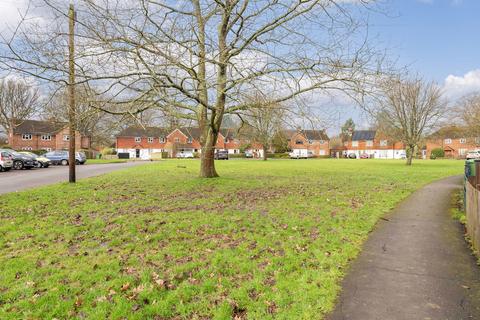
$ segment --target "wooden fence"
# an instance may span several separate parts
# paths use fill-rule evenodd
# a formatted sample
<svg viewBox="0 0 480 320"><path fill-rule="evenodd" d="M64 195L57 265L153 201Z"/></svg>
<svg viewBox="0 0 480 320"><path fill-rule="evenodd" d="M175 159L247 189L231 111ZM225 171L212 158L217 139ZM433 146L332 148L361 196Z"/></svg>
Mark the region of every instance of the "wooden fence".
<svg viewBox="0 0 480 320"><path fill-rule="evenodd" d="M465 200L466 222L467 233L472 242L475 250L480 250L480 180L480 162L473 162L475 163L466 164L465 177Z"/></svg>

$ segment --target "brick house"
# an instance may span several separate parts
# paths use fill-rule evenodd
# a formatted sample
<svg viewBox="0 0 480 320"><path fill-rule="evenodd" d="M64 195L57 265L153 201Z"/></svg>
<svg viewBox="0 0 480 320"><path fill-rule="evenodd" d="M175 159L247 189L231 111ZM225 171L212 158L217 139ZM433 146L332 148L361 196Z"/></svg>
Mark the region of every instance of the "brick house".
<svg viewBox="0 0 480 320"><path fill-rule="evenodd" d="M129 127L118 134L116 138L116 148L118 153L129 153L130 158L134 158L149 159L152 153L167 152L169 157L176 157L178 152L186 152L201 153L200 136L200 129L193 127L185 127L168 130L170 129L154 127L141 128L143 127ZM232 129L221 129L217 139L215 148L219 150L227 150L231 154L238 154L245 141L236 136L236 130Z"/></svg>
<svg viewBox="0 0 480 320"><path fill-rule="evenodd" d="M430 158L433 149L440 148L444 151L446 158L464 158L467 152L480 149L480 138L471 136L465 128L453 126L448 127L444 127L433 134L426 139L426 154L427 158Z"/></svg>
<svg viewBox="0 0 480 320"><path fill-rule="evenodd" d="M301 154L305 154L310 153L314 156L328 156L330 153L329 142L329 138L324 130L309 130L300 129L296 130L288 130L284 132L288 140L288 147L294 152Z"/></svg>
<svg viewBox="0 0 480 320"><path fill-rule="evenodd" d="M45 150L47 151L68 149L70 138L68 123L47 121L29 120L25 120L19 121L15 121L14 129L9 131L8 138L8 143L10 147L16 150ZM91 149L91 138L87 135L76 132L76 149Z"/></svg>
<svg viewBox="0 0 480 320"><path fill-rule="evenodd" d="M358 159L362 154L366 154L373 158L386 159L401 159L406 157L406 151L403 143L388 138L375 130L357 130L353 132L351 139L345 142L344 145L346 150L344 152L348 155L354 153Z"/></svg>

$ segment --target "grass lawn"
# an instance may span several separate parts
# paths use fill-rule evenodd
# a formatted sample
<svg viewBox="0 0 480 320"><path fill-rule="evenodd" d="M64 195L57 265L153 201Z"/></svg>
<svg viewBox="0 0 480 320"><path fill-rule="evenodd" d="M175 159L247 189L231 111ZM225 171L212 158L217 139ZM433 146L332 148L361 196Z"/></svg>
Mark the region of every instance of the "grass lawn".
<svg viewBox="0 0 480 320"><path fill-rule="evenodd" d="M199 162L195 160L170 160L127 169L99 177L82 180L75 186L60 184L0 197L0 319L7 319L213 319L318 319L333 308L339 285L349 263L358 254L362 244L380 217L416 189L432 180L463 173L463 162L442 160L432 161L417 161L411 168L398 161L362 160L235 160L218 162L219 179L197 179Z"/></svg>
<svg viewBox="0 0 480 320"><path fill-rule="evenodd" d="M127 160L121 159L88 159L86 163L87 165L90 164L102 164L119 163L123 163L127 162Z"/></svg>

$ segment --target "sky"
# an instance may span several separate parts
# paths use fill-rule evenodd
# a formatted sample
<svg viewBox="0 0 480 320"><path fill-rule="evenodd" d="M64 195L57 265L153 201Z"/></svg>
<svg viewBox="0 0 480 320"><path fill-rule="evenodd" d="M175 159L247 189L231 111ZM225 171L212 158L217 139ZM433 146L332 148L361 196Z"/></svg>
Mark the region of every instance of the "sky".
<svg viewBox="0 0 480 320"><path fill-rule="evenodd" d="M442 87L447 98L452 101L467 93L480 90L480 0L379 0L383 9L380 13L371 12L369 19L370 28L369 33L372 40L372 44L380 49L386 49L390 58L397 61L397 66L407 66L412 73L417 73L426 79L435 81ZM353 117L360 127L367 127L369 123L368 118L360 111L350 104L339 108L334 102L326 109L339 111L331 128L339 127L348 117ZM0 0L0 12L4 18L3 23L14 24L18 18L17 9L25 7L26 0Z"/></svg>
<svg viewBox="0 0 480 320"><path fill-rule="evenodd" d="M390 0L387 5L387 15L375 14L371 16L371 34L377 36L376 40L380 46L384 45L389 51L392 57L397 58L400 65L407 65L411 71L417 72L427 79L436 81L445 87L446 94L453 97L464 92L480 89L480 0Z"/></svg>

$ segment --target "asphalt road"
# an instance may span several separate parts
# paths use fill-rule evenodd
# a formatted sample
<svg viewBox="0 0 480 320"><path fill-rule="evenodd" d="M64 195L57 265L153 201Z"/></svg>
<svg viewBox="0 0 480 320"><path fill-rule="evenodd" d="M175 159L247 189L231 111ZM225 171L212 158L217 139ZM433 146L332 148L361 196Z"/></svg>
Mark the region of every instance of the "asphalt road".
<svg viewBox="0 0 480 320"><path fill-rule="evenodd" d="M52 166L48 168L25 170L12 170L8 172L0 172L0 194L19 191L45 185L68 181L68 166ZM145 164L145 162L128 162L126 163L98 164L86 165L81 165L77 166L77 179L79 179L96 176L117 170Z"/></svg>

